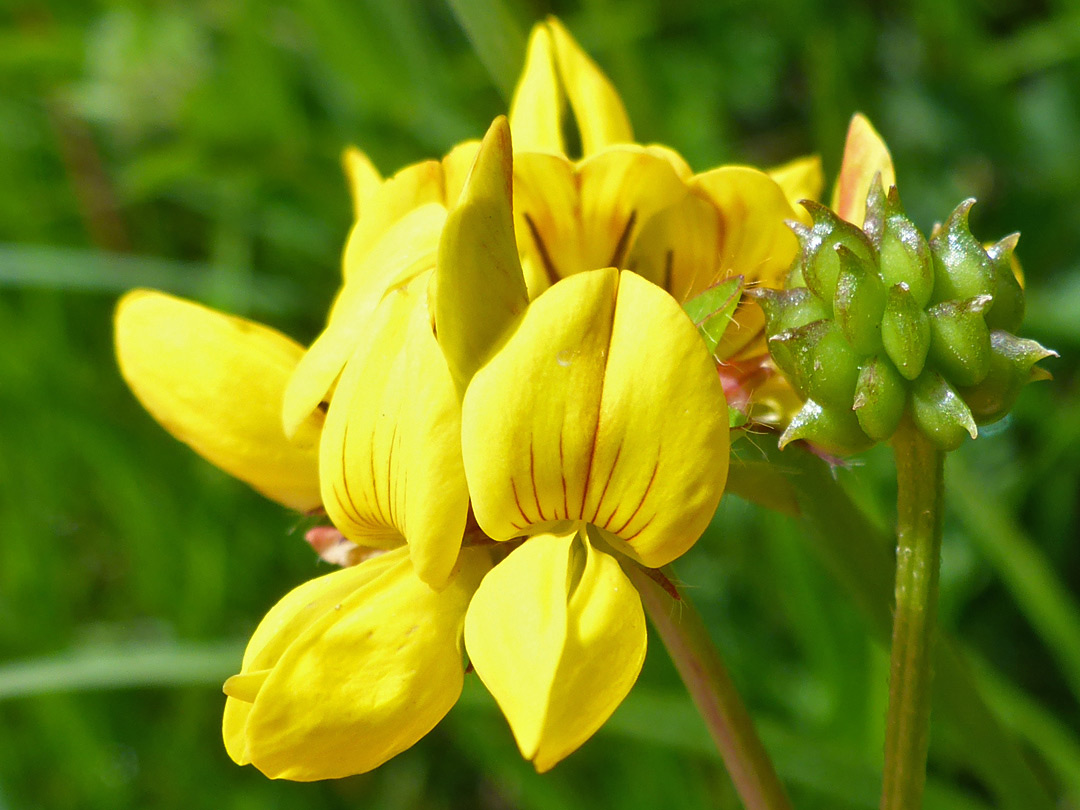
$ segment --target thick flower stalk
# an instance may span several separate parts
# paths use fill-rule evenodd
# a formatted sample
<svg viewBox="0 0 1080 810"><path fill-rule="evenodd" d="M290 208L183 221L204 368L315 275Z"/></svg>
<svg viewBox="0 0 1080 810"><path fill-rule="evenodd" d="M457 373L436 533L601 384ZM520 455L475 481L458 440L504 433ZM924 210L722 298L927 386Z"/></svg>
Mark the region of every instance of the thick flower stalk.
<svg viewBox="0 0 1080 810"><path fill-rule="evenodd" d="M918 810L922 804L930 723L930 703L944 499L944 454L977 435L978 426L1003 418L1027 381L1047 376L1034 363L1055 353L1016 335L1024 314L1024 294L1013 252L1016 234L986 248L970 232L967 219L973 200L964 201L927 240L907 217L900 203L889 151L865 118L854 117L832 209L805 201L813 225L791 223L802 247L784 292L762 290L755 293L766 311L770 352L806 402L780 438L780 446L801 438L830 453L854 453L882 440L891 442L896 460L898 489L897 560L882 810Z"/></svg>

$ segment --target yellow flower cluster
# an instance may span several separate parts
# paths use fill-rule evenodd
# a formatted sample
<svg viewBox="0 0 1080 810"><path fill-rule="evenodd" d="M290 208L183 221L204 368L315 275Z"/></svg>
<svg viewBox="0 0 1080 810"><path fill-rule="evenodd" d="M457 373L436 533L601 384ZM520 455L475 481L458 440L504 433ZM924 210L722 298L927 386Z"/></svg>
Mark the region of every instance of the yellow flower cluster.
<svg viewBox="0 0 1080 810"><path fill-rule="evenodd" d="M276 778L312 780L365 772L412 745L443 717L461 693L465 654L504 712L522 753L543 772L576 749L601 726L635 683L646 651L643 606L623 567L660 568L686 552L713 516L726 480L730 434L724 387L767 366L761 313L751 301L743 305L712 355L680 305L721 279L741 274L747 284L778 286L799 248L785 221L801 219L790 200L817 196L822 181L816 160L798 161L771 174L734 165L695 175L671 149L635 144L623 105L607 79L556 20L536 26L508 120L497 118L484 138L383 179L359 151L346 155L357 218L345 248L343 283L323 332L307 350L273 330L153 291L132 291L117 307L116 342L122 373L141 401L165 427L211 461L280 503L305 512L323 511L356 550L348 566L297 587L268 612L248 645L239 674L227 680L224 737L230 757ZM575 128L584 155L567 157L565 127ZM775 385L775 403L792 395Z"/></svg>

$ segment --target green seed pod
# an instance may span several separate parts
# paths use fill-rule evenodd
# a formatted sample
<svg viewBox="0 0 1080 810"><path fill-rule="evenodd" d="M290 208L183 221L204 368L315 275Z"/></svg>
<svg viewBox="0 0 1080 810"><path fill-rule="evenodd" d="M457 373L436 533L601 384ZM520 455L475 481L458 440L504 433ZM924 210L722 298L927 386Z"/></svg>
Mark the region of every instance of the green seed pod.
<svg viewBox="0 0 1080 810"><path fill-rule="evenodd" d="M876 261L873 248L865 234L853 225L841 219L828 208L817 203L804 200L803 205L812 216L813 228L793 227L802 244L803 252L802 272L806 285L831 309L835 294L837 280L840 270L840 260L835 250L838 245L843 245L864 261L872 263Z"/></svg>
<svg viewBox="0 0 1080 810"><path fill-rule="evenodd" d="M942 450L949 451L958 448L967 434L973 439L977 437L977 428L971 411L959 395L939 373L928 370L915 381L911 391L911 414L916 427Z"/></svg>
<svg viewBox="0 0 1080 810"><path fill-rule="evenodd" d="M983 247L971 234L968 224L969 212L975 201L970 198L960 204L950 215L944 224L931 239L930 246L934 261L935 278L932 302L936 303L949 300L973 298L980 295L993 295L996 286L990 259Z"/></svg>
<svg viewBox="0 0 1080 810"><path fill-rule="evenodd" d="M812 227L789 221L802 246L784 291L761 289L748 292L764 308L769 351L805 403L781 438L781 446L800 438L835 453L849 453L891 438L905 418L942 450L954 449L980 425L1001 418L1012 405L1022 385L1038 377L1037 361L1054 354L1034 342L1014 337L1024 312L1024 293L1013 267L1014 234L984 250L967 227L971 199L958 206L928 242L906 215L895 187L886 191L876 176L866 200L866 215L862 231L817 203L803 203L813 221Z"/></svg>
<svg viewBox="0 0 1080 810"><path fill-rule="evenodd" d="M897 190L893 186L883 204L883 224L879 249L881 275L886 285L891 287L899 283L905 283L920 308L926 307L930 301L934 290L935 280L933 262L929 245L924 237L904 213Z"/></svg>
<svg viewBox="0 0 1080 810"><path fill-rule="evenodd" d="M957 386L972 386L980 383L989 371L991 342L989 330L984 319L984 314L991 304L991 297L986 294L962 301L948 301L936 305L928 311L932 337L929 354L931 361L951 383Z"/></svg>
<svg viewBox="0 0 1080 810"><path fill-rule="evenodd" d="M800 327L828 317L829 313L820 300L807 287L799 287L783 290L759 287L745 289L747 296L757 301L764 312L766 319L766 330L768 334L775 334Z"/></svg>
<svg viewBox="0 0 1080 810"><path fill-rule="evenodd" d="M839 329L833 324L832 328L823 335L813 350L813 360L808 383L808 393L810 398L827 408L850 409L854 398L861 358L851 347Z"/></svg>
<svg viewBox="0 0 1080 810"><path fill-rule="evenodd" d="M976 422L981 425L993 423L1004 417L1011 408L1024 385L1031 381L1037 361L1050 357L1056 357L1057 353L1044 347L1032 340L1018 338L1007 332L999 330L991 333L991 347L988 373L978 385L959 389L959 393L970 408Z"/></svg>
<svg viewBox="0 0 1080 810"><path fill-rule="evenodd" d="M848 342L855 351L863 356L875 353L881 349L881 322L885 308L887 292L874 266L861 259L844 245L839 245L836 249L840 262L840 272L837 280L834 307L835 318Z"/></svg>
<svg viewBox="0 0 1080 810"><path fill-rule="evenodd" d="M1018 330L1023 320L1025 308L1025 298L1024 291L1013 270L1013 254L1020 235L1016 233L1004 238L987 249L987 254L990 260L995 284L993 303L985 317L987 325L991 330L1000 329L1013 333Z"/></svg>
<svg viewBox="0 0 1080 810"><path fill-rule="evenodd" d="M931 341L929 318L911 294L906 284L901 282L890 288L881 325L882 341L887 354L902 375L909 380L917 379L923 369Z"/></svg>
<svg viewBox="0 0 1080 810"><path fill-rule="evenodd" d="M857 384L853 407L862 430L875 441L884 441L892 436L900 422L907 401L907 385L891 362L885 357L873 357L862 366Z"/></svg>
<svg viewBox="0 0 1080 810"><path fill-rule="evenodd" d="M768 347L777 366L785 373L795 389L801 397L808 397L810 381L813 373L815 352L822 339L831 329L832 323L825 319L788 330L768 339Z"/></svg>
<svg viewBox="0 0 1080 810"><path fill-rule="evenodd" d="M874 442L863 433L854 414L850 409L836 408L824 408L812 400L808 400L796 415L781 436L779 442L780 450L794 440L805 440L814 444L829 452L837 454L848 454L860 452L872 446Z"/></svg>

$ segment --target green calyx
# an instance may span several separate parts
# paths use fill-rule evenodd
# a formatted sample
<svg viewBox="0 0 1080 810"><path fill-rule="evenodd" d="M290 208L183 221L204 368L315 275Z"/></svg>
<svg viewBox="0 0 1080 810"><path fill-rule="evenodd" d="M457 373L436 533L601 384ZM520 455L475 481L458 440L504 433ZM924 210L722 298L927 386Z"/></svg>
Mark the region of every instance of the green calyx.
<svg viewBox="0 0 1080 810"><path fill-rule="evenodd" d="M1013 267L1016 233L985 249L971 233L967 219L974 200L963 201L928 241L905 215L895 186L886 194L877 179L869 191L865 224L861 230L818 203L804 202L814 225L791 224L802 248L789 274L788 290L749 290L765 311L770 354L806 403L781 437L780 446L801 438L831 453L854 453L891 438L906 413L921 432L942 450L953 450L982 426L1004 417L1027 382L1048 376L1034 364L1056 354L1035 342L1015 337L1024 314L1024 293Z"/></svg>

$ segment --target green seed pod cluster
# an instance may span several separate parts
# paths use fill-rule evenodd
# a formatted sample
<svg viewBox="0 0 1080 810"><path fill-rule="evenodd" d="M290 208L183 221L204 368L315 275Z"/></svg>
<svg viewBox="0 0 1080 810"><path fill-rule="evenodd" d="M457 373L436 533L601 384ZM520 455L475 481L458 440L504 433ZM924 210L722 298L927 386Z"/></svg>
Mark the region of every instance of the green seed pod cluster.
<svg viewBox="0 0 1080 810"><path fill-rule="evenodd" d="M1054 354L1035 342L1015 337L1024 315L1024 292L1011 267L1017 234L986 248L969 232L968 215L974 200L963 201L928 241L905 215L895 187L886 195L877 181L868 196L866 222L861 229L841 219L825 206L805 201L813 227L792 223L802 249L791 271L787 290L753 290L766 315L769 351L805 403L781 437L781 446L802 438L834 453L855 453L891 437L906 414L926 437L943 450L956 449L966 436L976 437L978 426L999 420L1009 411L1023 385L1043 373L1034 363Z"/></svg>

